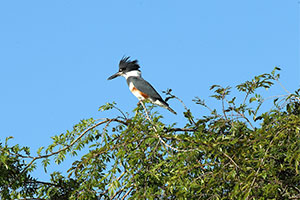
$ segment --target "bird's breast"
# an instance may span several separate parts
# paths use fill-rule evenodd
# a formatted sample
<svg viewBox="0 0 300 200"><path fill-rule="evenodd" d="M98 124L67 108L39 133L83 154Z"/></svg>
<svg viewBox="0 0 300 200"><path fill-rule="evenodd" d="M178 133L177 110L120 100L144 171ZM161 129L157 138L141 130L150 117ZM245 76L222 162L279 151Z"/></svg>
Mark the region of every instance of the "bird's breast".
<svg viewBox="0 0 300 200"><path fill-rule="evenodd" d="M143 100L148 98L150 97L146 94L137 89L131 82L129 85L130 92L131 91L139 100Z"/></svg>

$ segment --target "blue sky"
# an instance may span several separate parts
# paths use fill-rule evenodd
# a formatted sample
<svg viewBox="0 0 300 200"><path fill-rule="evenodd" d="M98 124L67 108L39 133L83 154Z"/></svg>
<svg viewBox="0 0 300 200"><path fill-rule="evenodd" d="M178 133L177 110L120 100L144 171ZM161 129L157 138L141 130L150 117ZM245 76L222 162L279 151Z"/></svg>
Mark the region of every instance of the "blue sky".
<svg viewBox="0 0 300 200"><path fill-rule="evenodd" d="M170 87L199 118L202 110L191 101L196 95L205 100L213 107L215 106L208 97L212 94L208 87L214 84L234 86L259 74L270 72L275 66L282 67L281 82L288 90L293 91L300 87L300 50L299 1L295 0L254 0L248 1L230 0L226 1L220 0L203 1L197 0L186 1L172 0L135 0L127 1L123 0L105 1L95 0L85 1L63 0L41 1L0 1L0 108L1 140L8 136L14 136L14 143L29 146L34 150L41 146L47 146L51 142L50 137L68 130L81 119L92 117L97 118L116 116L117 112L99 113L97 108L107 102L115 101L122 110L130 112L135 108L137 100L129 91L123 78L106 81L108 77L117 71L119 61L124 54L139 60L143 76L147 80L160 92ZM172 100L169 105L180 114L176 116L162 108L155 108L165 116L165 121L181 122L183 108L179 102ZM265 95L284 94L284 90L276 86Z"/></svg>

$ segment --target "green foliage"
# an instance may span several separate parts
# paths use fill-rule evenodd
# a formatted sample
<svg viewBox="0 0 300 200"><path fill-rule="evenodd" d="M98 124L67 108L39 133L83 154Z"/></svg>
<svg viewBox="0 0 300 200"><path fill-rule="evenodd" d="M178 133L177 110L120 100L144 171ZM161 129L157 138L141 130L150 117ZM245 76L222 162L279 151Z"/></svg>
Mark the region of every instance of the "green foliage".
<svg viewBox="0 0 300 200"><path fill-rule="evenodd" d="M134 111L134 116L129 118L117 107L115 102L101 106L99 110L105 112L115 108L122 115L115 118L98 120L90 119L82 120L74 126L72 130L52 137L53 143L47 147L42 147L38 149L36 156L32 156L28 147L10 146L6 142L0 145L0 166L1 170L0 179L1 198L10 199L34 197L42 199L173 199L300 199L300 177L299 173L300 149L300 88L295 93L273 97L273 107L266 111L261 110L261 105L265 103L268 98L264 98L260 88L269 89L280 76L276 73L280 68L276 68L269 74L262 74L235 87L243 96L230 96L232 88L215 85L210 88L215 93L211 96L220 102L221 109L210 108L204 101L197 97L193 100L196 104L209 110L210 114L205 117L193 112L184 105L185 110L183 114L186 119L186 126L177 128L175 124L163 124L160 120L162 116L153 111L154 105L147 105L148 116L140 104ZM75 156L82 151L86 153L80 158L76 158L72 165L64 173L55 172L51 174L50 182L42 182L31 177L30 172L34 169L36 160L41 160L45 171L50 164L59 165L71 156ZM183 103L179 98L171 94L172 90L166 90L167 99L176 99Z"/></svg>
<svg viewBox="0 0 300 200"><path fill-rule="evenodd" d="M22 196L31 196L35 194L37 187L36 180L30 176L30 172L34 169L34 164L25 171L22 170L26 167L25 161L24 163L24 158L32 158L28 155L30 154L28 147L21 147L18 145L8 146L8 140L12 139L12 137L7 137L4 143L0 143L0 191L0 195L1 199L18 199Z"/></svg>

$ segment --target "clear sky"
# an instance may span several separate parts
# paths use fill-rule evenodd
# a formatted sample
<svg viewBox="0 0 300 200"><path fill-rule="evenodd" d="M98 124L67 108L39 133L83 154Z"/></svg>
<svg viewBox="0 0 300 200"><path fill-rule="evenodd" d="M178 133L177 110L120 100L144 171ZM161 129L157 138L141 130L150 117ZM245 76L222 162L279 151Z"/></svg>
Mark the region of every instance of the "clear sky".
<svg viewBox="0 0 300 200"><path fill-rule="evenodd" d="M253 0L249 1L231 0L192 0L188 1L178 0L91 0L87 1L69 0L54 0L48 1L32 0L20 1L0 1L0 110L1 140L8 136L14 136L14 142L26 146L31 146L34 151L40 146L47 146L51 141L50 137L68 130L81 119L92 117L97 118L116 116L117 112L113 111L107 114L98 112L98 107L107 102L115 101L123 111L130 112L135 108L137 100L129 91L124 78L118 78L107 82L107 78L118 70L118 64L123 54L139 60L143 77L151 83L159 92L171 88L199 118L202 110L191 101L196 95L204 99L213 106L208 97L212 94L208 87L214 84L234 86L259 74L270 72L276 66L282 68L281 82L290 91L296 90L300 84L300 43L299 12L300 2L296 0ZM162 108L155 108L164 115L166 121L181 121L183 108L178 101L170 100L169 105L180 114L176 116ZM269 94L285 94L281 87L275 87Z"/></svg>

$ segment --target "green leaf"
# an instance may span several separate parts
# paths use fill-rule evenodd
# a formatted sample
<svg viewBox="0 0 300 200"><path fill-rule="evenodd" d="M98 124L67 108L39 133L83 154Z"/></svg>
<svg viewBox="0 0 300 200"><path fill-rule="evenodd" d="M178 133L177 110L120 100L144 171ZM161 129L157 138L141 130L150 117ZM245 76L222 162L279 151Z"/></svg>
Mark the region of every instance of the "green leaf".
<svg viewBox="0 0 300 200"><path fill-rule="evenodd" d="M41 151L45 148L43 146L41 147L37 150L37 154L40 156L41 155Z"/></svg>
<svg viewBox="0 0 300 200"><path fill-rule="evenodd" d="M257 101L257 98L256 97L252 97L249 99L249 103L252 103L253 101Z"/></svg>

